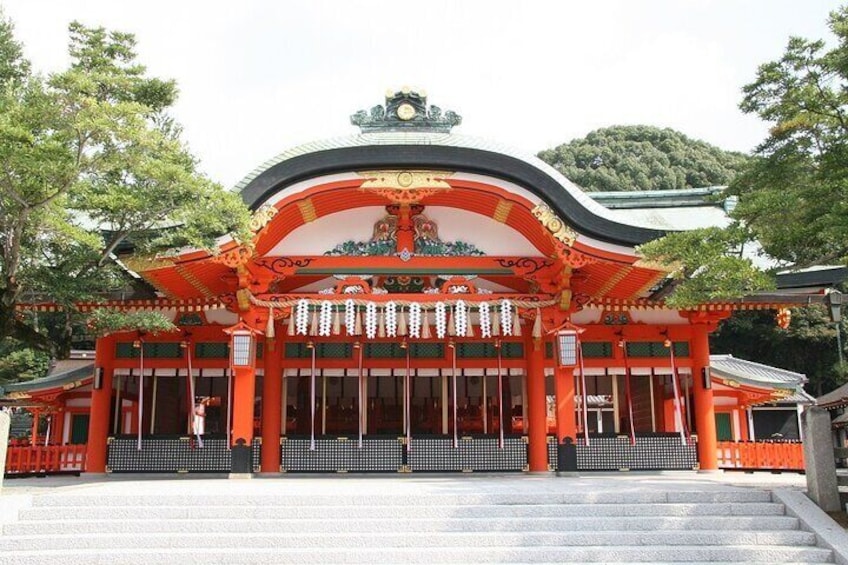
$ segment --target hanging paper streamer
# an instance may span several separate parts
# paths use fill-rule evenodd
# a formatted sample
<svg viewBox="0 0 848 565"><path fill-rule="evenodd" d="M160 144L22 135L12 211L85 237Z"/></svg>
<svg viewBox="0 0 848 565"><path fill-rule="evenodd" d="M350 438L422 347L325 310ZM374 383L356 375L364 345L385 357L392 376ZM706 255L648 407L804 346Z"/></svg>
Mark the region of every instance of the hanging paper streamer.
<svg viewBox="0 0 848 565"><path fill-rule="evenodd" d="M481 302L478 307L481 337L485 339L492 337L490 306L488 302Z"/></svg>
<svg viewBox="0 0 848 565"><path fill-rule="evenodd" d="M532 332L532 338L542 338L542 318L541 311L538 307L536 310L536 316Z"/></svg>
<svg viewBox="0 0 848 565"><path fill-rule="evenodd" d="M419 303L412 303L409 308L409 323L408 332L410 337L418 339L417 338L421 337L422 307Z"/></svg>
<svg viewBox="0 0 848 565"><path fill-rule="evenodd" d="M275 338L274 319L274 312L273 308L269 308L268 319L266 326L265 337L271 339Z"/></svg>
<svg viewBox="0 0 848 565"><path fill-rule="evenodd" d="M367 395L364 390L365 386L364 382L363 367L363 358L364 354L362 344L358 344L359 355L358 366L358 406L359 412L358 423L358 448L362 449L363 441L364 418L365 410L364 399Z"/></svg>
<svg viewBox="0 0 848 565"><path fill-rule="evenodd" d="M407 452L411 451L412 447L411 441L412 429L411 401L412 395L412 378L410 366L410 351L407 347L406 356L406 407L407 429Z"/></svg>
<svg viewBox="0 0 848 565"><path fill-rule="evenodd" d="M512 304L508 299L502 299L500 306L500 323L501 331L503 336L513 336L513 319L512 312L513 314Z"/></svg>
<svg viewBox="0 0 848 565"><path fill-rule="evenodd" d="M634 422L633 421L633 408L630 373L627 350L627 342L623 340L618 343L623 349L623 358L625 366L625 391L628 414L629 432L631 445L635 445L636 443Z"/></svg>
<svg viewBox="0 0 848 565"><path fill-rule="evenodd" d="M356 317L356 307L353 299L347 299L345 302L345 330L347 335L349 336L358 335L355 333Z"/></svg>
<svg viewBox="0 0 848 565"><path fill-rule="evenodd" d="M144 342L140 342L140 359L139 363L140 369L139 380L138 399L139 405L137 426L138 430L137 445L137 450L142 451L142 420L144 408L143 380L144 378Z"/></svg>
<svg viewBox="0 0 848 565"><path fill-rule="evenodd" d="M577 345L577 353L579 362L582 406L583 432L585 445L588 447L590 445L590 441L588 431L588 403L586 381L586 377L582 349L582 343L578 338Z"/></svg>
<svg viewBox="0 0 848 565"><path fill-rule="evenodd" d="M428 310L424 310L423 315L423 325L421 331L421 339L429 339L431 336L429 321L429 315L427 311Z"/></svg>
<svg viewBox="0 0 848 565"><path fill-rule="evenodd" d="M669 342L671 368L672 372L673 391L674 393L675 416L677 420L677 426L680 431L681 441L683 446L687 446L689 435L686 422L683 416L682 407L682 397L680 391L679 377L676 368L675 355L673 342Z"/></svg>
<svg viewBox="0 0 848 565"><path fill-rule="evenodd" d="M454 307L454 322L456 335L462 337L466 336L468 329L468 313L466 303L462 300L458 300Z"/></svg>
<svg viewBox="0 0 848 565"><path fill-rule="evenodd" d="M435 316L436 332L437 338L442 339L445 337L447 328L446 307L443 302L438 302L435 307Z"/></svg>
<svg viewBox="0 0 848 565"><path fill-rule="evenodd" d="M325 300L321 303L320 312L320 316L318 332L318 336L329 337L331 334L331 328L333 315L331 302Z"/></svg>
<svg viewBox="0 0 848 565"><path fill-rule="evenodd" d="M385 336L395 338L398 334L397 315L397 306L394 301L390 301L385 306L384 312L385 322Z"/></svg>
<svg viewBox="0 0 848 565"><path fill-rule="evenodd" d="M296 316L295 320L296 326L297 335L307 335L307 331L309 322L309 302L305 298L298 301L296 308Z"/></svg>
<svg viewBox="0 0 848 565"><path fill-rule="evenodd" d="M496 343L497 353L497 367L498 389L498 406L499 428L499 448L504 449L504 409L503 404L504 400L503 391L502 350L501 352L500 342Z"/></svg>
<svg viewBox="0 0 848 565"><path fill-rule="evenodd" d="M365 327L366 337L369 339L374 339L377 334L377 323L378 325L377 307L376 303L372 302L366 303L365 320Z"/></svg>
<svg viewBox="0 0 848 565"><path fill-rule="evenodd" d="M332 329L332 335L340 335L341 331L340 326L340 319L339 308L337 305L334 310Z"/></svg>
<svg viewBox="0 0 848 565"><path fill-rule="evenodd" d="M453 447L458 449L458 422L457 405L458 401L457 386L456 348L454 343L450 343L449 347L451 351L452 363L452 386L453 408Z"/></svg>
<svg viewBox="0 0 848 565"><path fill-rule="evenodd" d="M398 321L397 334L401 336L408 336L408 330L406 318L406 314L402 308L399 314Z"/></svg>
<svg viewBox="0 0 848 565"><path fill-rule="evenodd" d="M314 336L318 335L318 312L316 309L312 314L311 322L310 326L309 335Z"/></svg>
<svg viewBox="0 0 848 565"><path fill-rule="evenodd" d="M316 349L312 343L311 346L311 362L310 385L311 422L310 450L314 451L316 446L315 437L316 393Z"/></svg>

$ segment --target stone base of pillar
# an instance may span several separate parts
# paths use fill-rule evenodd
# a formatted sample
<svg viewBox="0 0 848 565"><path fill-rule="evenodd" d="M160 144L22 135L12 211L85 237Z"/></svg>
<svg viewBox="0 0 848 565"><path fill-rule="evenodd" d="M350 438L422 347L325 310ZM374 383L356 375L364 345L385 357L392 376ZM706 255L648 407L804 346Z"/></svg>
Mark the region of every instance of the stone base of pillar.
<svg viewBox="0 0 848 565"><path fill-rule="evenodd" d="M251 473L229 473L228 478L229 479L240 480L253 479L255 474Z"/></svg>

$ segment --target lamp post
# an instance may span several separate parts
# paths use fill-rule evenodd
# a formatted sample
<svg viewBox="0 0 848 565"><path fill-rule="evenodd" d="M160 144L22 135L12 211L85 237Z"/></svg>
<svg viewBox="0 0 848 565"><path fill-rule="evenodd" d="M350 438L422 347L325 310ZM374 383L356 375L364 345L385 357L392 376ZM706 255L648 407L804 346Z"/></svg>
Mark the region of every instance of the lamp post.
<svg viewBox="0 0 848 565"><path fill-rule="evenodd" d="M233 386L232 405L232 460L231 475L246 475L252 473L251 448L254 430L255 371L256 355L256 336L263 333L247 325L243 320L237 324L223 331L230 336L230 365L232 369ZM230 422L226 422L229 431Z"/></svg>
<svg viewBox="0 0 848 565"><path fill-rule="evenodd" d="M557 444L557 475L562 476L574 475L577 471L577 457L576 436L575 421L574 400L574 369L578 366L579 358L579 334L581 330L569 324L555 331L554 338L556 366L557 430L558 439ZM586 404L585 376L581 373L581 410L584 432L586 431L586 419L587 415Z"/></svg>
<svg viewBox="0 0 848 565"><path fill-rule="evenodd" d="M841 310L843 302L843 294L837 290L833 289L825 295L825 302L829 309L829 315L832 322L834 322L836 331L838 355L840 369L843 369L843 355L841 339L841 325L842 315Z"/></svg>

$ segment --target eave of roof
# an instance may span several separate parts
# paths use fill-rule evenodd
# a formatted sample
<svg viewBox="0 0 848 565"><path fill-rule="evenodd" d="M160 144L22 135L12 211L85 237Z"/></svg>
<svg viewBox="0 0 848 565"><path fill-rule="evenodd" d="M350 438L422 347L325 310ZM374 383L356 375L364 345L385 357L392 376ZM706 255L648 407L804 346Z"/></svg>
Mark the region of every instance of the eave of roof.
<svg viewBox="0 0 848 565"><path fill-rule="evenodd" d="M735 358L731 355L710 355L710 368L712 376L727 379L746 385L760 387L775 388L794 391L807 381L806 375L742 359Z"/></svg>

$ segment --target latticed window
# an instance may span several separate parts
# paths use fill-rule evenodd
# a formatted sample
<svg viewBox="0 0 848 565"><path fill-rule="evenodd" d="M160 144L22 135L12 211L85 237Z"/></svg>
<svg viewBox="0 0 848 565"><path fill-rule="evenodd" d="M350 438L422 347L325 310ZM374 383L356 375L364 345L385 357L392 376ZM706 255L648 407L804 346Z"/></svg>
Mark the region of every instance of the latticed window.
<svg viewBox="0 0 848 565"><path fill-rule="evenodd" d="M349 343L316 343L315 345L317 358L333 358L338 359L351 357L353 348L353 345ZM312 353L306 342L292 343L290 342L285 344L285 358L307 358L311 357Z"/></svg>
<svg viewBox="0 0 848 565"><path fill-rule="evenodd" d="M608 358L613 356L612 342L581 342L583 358Z"/></svg>
<svg viewBox="0 0 848 565"><path fill-rule="evenodd" d="M229 344L226 342L200 342L195 345L195 357L202 359L214 359L229 358Z"/></svg>
<svg viewBox="0 0 848 565"><path fill-rule="evenodd" d="M178 358L182 357L182 349L179 342L165 342L163 343L143 343L145 358ZM120 342L116 344L116 358L138 358L140 355L140 348L134 347L133 342Z"/></svg>
<svg viewBox="0 0 848 565"><path fill-rule="evenodd" d="M627 355L630 357L670 357L670 348L664 346L664 342L627 342ZM673 342L675 356L682 357L689 357L689 342Z"/></svg>

